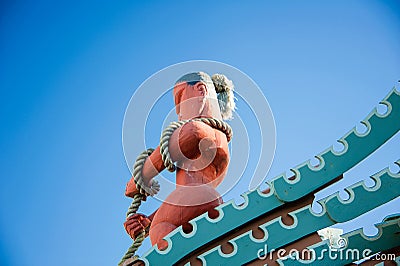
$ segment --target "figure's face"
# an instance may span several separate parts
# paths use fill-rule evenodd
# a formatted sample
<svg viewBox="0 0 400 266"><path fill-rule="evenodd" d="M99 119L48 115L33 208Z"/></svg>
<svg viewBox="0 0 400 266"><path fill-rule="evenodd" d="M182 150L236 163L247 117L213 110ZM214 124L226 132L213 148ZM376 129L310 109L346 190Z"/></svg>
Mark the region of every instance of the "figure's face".
<svg viewBox="0 0 400 266"><path fill-rule="evenodd" d="M206 85L202 82L198 82L192 86L185 82L175 85L174 90L175 102L176 108L176 112L180 118L189 119L199 116L202 113L206 99L207 93L207 89Z"/></svg>

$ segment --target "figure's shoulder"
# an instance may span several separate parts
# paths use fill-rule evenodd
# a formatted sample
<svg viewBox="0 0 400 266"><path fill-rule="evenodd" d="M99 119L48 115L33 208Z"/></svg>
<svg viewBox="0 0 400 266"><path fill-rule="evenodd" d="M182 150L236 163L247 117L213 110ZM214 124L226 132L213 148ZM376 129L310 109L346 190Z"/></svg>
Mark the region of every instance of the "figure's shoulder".
<svg viewBox="0 0 400 266"><path fill-rule="evenodd" d="M185 123L180 130L179 135L181 137L188 138L192 140L193 141L198 142L203 139L206 138L211 139L219 143L225 143L225 141L227 145L227 137L224 132L218 129L214 128L207 124L201 121L190 121L186 123Z"/></svg>
<svg viewBox="0 0 400 266"><path fill-rule="evenodd" d="M224 132L218 129L214 128L207 124L203 122L198 120L193 121L189 121L184 124L179 128L175 130L171 137L171 143L175 143L179 142L180 147L184 146L193 148L197 147L201 140L206 139L210 140L214 142L219 146L227 146L227 138Z"/></svg>
<svg viewBox="0 0 400 266"><path fill-rule="evenodd" d="M215 134L213 128L206 124L200 121L189 121L182 126L180 130L182 132L179 134L189 134L196 138L200 138L209 137Z"/></svg>

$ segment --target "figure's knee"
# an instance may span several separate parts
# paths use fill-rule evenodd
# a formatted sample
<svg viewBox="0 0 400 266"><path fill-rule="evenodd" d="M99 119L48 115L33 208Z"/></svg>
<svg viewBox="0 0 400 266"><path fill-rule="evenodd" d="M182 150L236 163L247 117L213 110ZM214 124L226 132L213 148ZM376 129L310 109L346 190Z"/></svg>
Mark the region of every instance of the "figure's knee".
<svg viewBox="0 0 400 266"><path fill-rule="evenodd" d="M152 223L149 233L150 238L152 245L158 244L157 245L159 250L163 250L167 248L168 244L168 242L162 239L164 238L164 237L175 229L177 228L177 226L167 222L163 222L153 225Z"/></svg>

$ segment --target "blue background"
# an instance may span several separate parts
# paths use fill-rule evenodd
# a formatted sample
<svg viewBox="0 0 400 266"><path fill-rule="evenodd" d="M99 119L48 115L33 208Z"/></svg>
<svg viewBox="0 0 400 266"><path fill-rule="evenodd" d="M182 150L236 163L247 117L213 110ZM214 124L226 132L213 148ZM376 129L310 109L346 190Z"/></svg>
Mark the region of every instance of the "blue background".
<svg viewBox="0 0 400 266"><path fill-rule="evenodd" d="M131 243L122 226L130 200L124 197L125 184L131 176L125 163L121 142L122 123L125 109L136 88L153 73L172 64L195 59L218 60L238 68L247 74L260 86L269 102L275 117L277 132L276 156L268 177L273 177L310 158L331 145L366 116L391 89L400 77L400 4L396 1L202 1L165 3L160 1L142 3L138 1L27 1L1 2L0 7L0 163L0 265L115 265ZM369 158L348 173L339 185L316 196L321 197L363 179L389 165L395 171L394 161L399 160L400 138L396 136ZM347 231L364 225L368 234L377 233L372 225L388 214L399 211L399 199L353 221L339 226ZM149 214L156 208L157 203L143 204L142 212ZM235 198L247 189L238 187ZM139 253L149 248L148 240Z"/></svg>

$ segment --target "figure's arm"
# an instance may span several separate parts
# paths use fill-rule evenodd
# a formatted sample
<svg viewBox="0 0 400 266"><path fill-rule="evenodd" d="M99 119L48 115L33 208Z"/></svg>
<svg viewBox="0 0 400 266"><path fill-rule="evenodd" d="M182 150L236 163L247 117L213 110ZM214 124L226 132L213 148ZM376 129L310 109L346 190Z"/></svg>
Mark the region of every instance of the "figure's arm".
<svg viewBox="0 0 400 266"><path fill-rule="evenodd" d="M158 146L153 152L145 161L144 166L143 164L142 174L143 180L146 185L149 186L151 179L154 177L163 170L165 169L160 152L160 147ZM134 177L132 177L129 182L128 182L126 187L125 194L128 197L132 197L139 192L136 186L134 179Z"/></svg>
<svg viewBox="0 0 400 266"><path fill-rule="evenodd" d="M124 224L125 229L128 234L134 239L143 231L147 231L146 229L150 226L151 222L157 211L157 209L154 213L149 216L143 214L137 213L132 215L127 218ZM160 152L160 148L158 146L149 157L145 161L142 171L142 177L145 184L149 186L152 178L154 177L160 172L165 169ZM133 197L139 193L134 180L134 177L132 177L126 186L125 195L129 197Z"/></svg>

